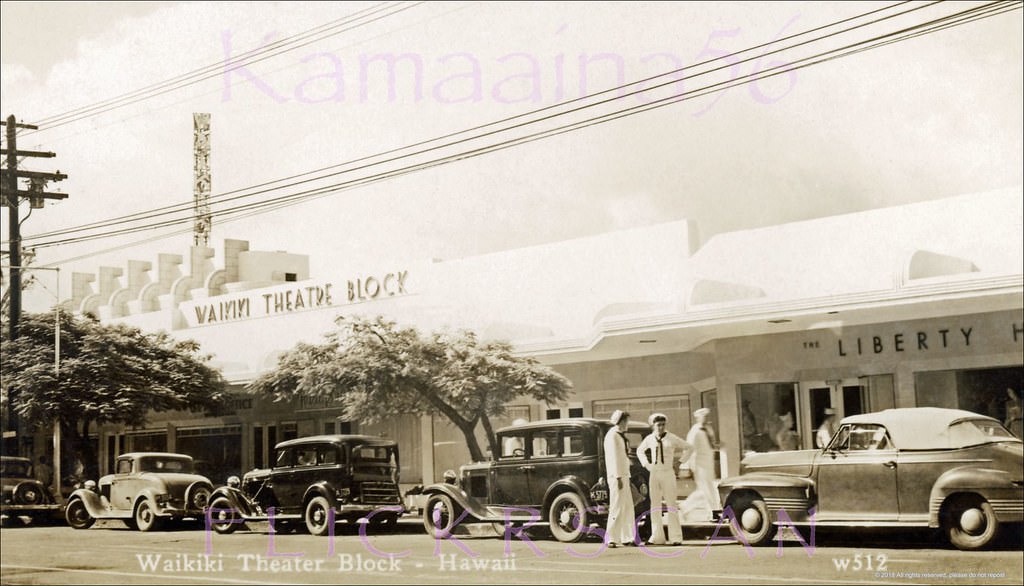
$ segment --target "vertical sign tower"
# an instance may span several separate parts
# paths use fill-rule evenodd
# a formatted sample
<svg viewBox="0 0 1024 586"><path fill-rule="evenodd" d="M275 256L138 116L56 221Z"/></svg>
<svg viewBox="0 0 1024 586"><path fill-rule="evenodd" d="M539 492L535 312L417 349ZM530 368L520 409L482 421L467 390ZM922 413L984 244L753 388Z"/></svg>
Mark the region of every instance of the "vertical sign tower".
<svg viewBox="0 0 1024 586"><path fill-rule="evenodd" d="M207 246L212 226L212 222L209 201L212 185L210 166L210 113L193 113L194 136L194 246Z"/></svg>

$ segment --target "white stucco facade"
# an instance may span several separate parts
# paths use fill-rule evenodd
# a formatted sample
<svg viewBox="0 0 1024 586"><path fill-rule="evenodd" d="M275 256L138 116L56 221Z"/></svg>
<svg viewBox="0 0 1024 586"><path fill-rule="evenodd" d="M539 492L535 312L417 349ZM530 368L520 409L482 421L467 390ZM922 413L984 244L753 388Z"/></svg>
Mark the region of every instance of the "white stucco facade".
<svg viewBox="0 0 1024 586"><path fill-rule="evenodd" d="M248 251L248 242L228 241L220 258L210 249L191 249L187 266L175 255L161 255L159 275L150 278L145 265L101 269L96 276L80 275L70 306L148 330L165 329L175 336L197 340L237 388L275 365L277 356L300 342L317 342L339 315L380 314L421 329L471 328L486 338L510 339L520 353L534 356L568 375L576 389L567 406L521 405L518 410L538 419L560 409L599 417L617 405L675 409L676 431L685 431L692 409L711 405L722 442L723 472L734 472L755 425L758 432L785 410L795 411L793 429L807 448L824 405L854 411L922 404L969 407L985 385L1020 385L1024 326L1024 197L1018 188L717 235L698 250L695 226L679 221L463 259L416 259L374 267L347 267L342 260L325 275L309 275L308 259L297 253ZM238 414L210 422L158 416L157 431L168 426L168 444L177 426L239 426L241 468L259 464L268 449L268 425L296 424L297 432L321 433L340 415L324 404L303 409L247 403ZM414 453L412 480L427 482L466 457L445 422L427 418L407 432L403 449ZM743 401L764 411L745 421L740 413ZM131 430L109 429L105 434L127 434Z"/></svg>

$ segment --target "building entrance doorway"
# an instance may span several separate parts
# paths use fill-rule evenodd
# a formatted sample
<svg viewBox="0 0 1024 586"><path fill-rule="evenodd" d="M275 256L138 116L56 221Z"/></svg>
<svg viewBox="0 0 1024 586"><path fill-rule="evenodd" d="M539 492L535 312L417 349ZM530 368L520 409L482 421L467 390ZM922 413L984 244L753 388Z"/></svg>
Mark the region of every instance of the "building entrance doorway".
<svg viewBox="0 0 1024 586"><path fill-rule="evenodd" d="M816 441L817 431L826 420L826 410L831 410L834 414L832 425L837 426L838 422L844 417L883 410L894 407L894 387L892 374L877 375L801 382L802 427L809 431L801 436L801 446L805 449L815 449L820 447Z"/></svg>

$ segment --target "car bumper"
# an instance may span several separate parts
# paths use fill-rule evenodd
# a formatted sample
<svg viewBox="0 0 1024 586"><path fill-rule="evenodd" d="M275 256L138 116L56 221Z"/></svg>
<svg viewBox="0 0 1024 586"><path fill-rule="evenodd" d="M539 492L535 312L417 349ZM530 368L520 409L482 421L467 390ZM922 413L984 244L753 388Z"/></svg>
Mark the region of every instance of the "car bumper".
<svg viewBox="0 0 1024 586"><path fill-rule="evenodd" d="M4 514L13 513L17 514L22 512L45 511L56 511L61 509L63 505L55 504L25 505L15 505L4 505L0 506L0 514Z"/></svg>
<svg viewBox="0 0 1024 586"><path fill-rule="evenodd" d="M364 516L375 512L379 515L388 514L394 514L401 515L407 512L404 506L399 504L389 505L348 504L347 504L336 505L335 509L338 515L355 515L359 514Z"/></svg>
<svg viewBox="0 0 1024 586"><path fill-rule="evenodd" d="M163 517L200 517L205 514L204 510L178 507L172 506L158 506L155 511L156 515Z"/></svg>

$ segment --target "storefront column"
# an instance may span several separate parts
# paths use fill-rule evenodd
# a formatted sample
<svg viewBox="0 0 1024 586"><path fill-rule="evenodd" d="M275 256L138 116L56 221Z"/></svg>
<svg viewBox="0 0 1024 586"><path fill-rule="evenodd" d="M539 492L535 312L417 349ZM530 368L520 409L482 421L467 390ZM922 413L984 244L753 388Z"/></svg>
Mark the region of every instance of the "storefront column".
<svg viewBox="0 0 1024 586"><path fill-rule="evenodd" d="M739 427L738 380L724 376L718 376L717 381L717 395L718 421L719 429L716 430L720 444L720 451L725 455L726 469L721 471L722 477L737 475L739 463L742 458L740 451L742 442Z"/></svg>
<svg viewBox="0 0 1024 586"><path fill-rule="evenodd" d="M239 464L242 471L249 470L253 468L251 461L252 457L251 440L253 433L251 424L243 422L240 426L241 435L240 444L240 460Z"/></svg>
<svg viewBox="0 0 1024 586"><path fill-rule="evenodd" d="M166 428L167 426L167 451L172 453L176 453L176 426L172 423L168 422Z"/></svg>
<svg viewBox="0 0 1024 586"><path fill-rule="evenodd" d="M434 484L434 448L433 417L429 415L421 416L421 454L422 485Z"/></svg>

